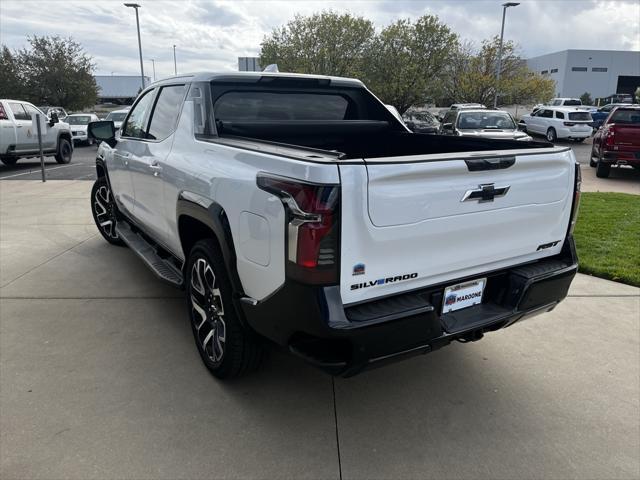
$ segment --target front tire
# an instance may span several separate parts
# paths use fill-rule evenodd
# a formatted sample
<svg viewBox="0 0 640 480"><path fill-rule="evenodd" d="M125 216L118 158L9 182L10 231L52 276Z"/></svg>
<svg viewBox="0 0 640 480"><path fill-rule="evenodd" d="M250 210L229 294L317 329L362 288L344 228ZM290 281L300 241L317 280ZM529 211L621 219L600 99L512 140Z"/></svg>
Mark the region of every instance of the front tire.
<svg viewBox="0 0 640 480"><path fill-rule="evenodd" d="M3 164L7 166L11 166L15 165L18 159L19 158L11 157L2 157L0 160Z"/></svg>
<svg viewBox="0 0 640 480"><path fill-rule="evenodd" d="M548 141L553 143L554 142L557 140L557 134L554 128L549 128L546 133L546 138Z"/></svg>
<svg viewBox="0 0 640 480"><path fill-rule="evenodd" d="M124 242L120 238L116 230L117 220L117 207L105 176L98 178L94 183L91 194L91 208L94 221L103 238L113 245L124 246Z"/></svg>
<svg viewBox="0 0 640 480"><path fill-rule="evenodd" d="M595 155L595 151L593 147L592 148L591 155L589 165L591 166L589 167L595 168L597 165L597 156Z"/></svg>
<svg viewBox="0 0 640 480"><path fill-rule="evenodd" d="M209 371L218 378L223 379L238 377L256 369L261 362L264 350L255 333L248 331L241 323L233 305L231 285L217 244L211 239L205 239L197 242L191 250L188 260L186 274L187 305L195 342L203 362Z"/></svg>
<svg viewBox="0 0 640 480"><path fill-rule="evenodd" d="M71 162L72 156L73 148L69 140L65 138L60 138L58 144L58 148L55 157L57 163L62 164L67 164Z"/></svg>

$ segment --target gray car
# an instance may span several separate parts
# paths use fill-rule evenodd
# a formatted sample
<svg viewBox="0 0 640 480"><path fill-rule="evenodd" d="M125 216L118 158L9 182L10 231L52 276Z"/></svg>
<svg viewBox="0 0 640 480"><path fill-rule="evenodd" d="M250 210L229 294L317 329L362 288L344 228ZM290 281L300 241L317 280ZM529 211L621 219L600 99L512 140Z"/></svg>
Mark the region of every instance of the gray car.
<svg viewBox="0 0 640 480"><path fill-rule="evenodd" d="M439 133L442 135L449 135L486 138L516 140L531 140L530 136L519 130L515 121L511 115L507 112L497 110L478 109L474 110L453 110L448 112L443 119Z"/></svg>

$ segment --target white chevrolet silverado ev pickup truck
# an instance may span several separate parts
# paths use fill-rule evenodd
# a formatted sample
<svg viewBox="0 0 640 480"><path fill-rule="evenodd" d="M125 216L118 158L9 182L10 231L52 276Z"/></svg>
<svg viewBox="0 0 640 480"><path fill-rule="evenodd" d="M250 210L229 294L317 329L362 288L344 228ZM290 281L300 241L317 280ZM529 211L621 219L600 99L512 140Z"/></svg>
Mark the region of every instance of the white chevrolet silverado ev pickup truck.
<svg viewBox="0 0 640 480"><path fill-rule="evenodd" d="M102 141L97 158L97 178L91 194L91 207L98 229L109 243L129 246L159 277L185 290L195 343L206 366L219 378L234 377L258 366L264 336L331 374L350 376L365 369L416 354L427 353L457 340L467 342L553 308L564 298L578 267L572 234L579 202L580 171L570 148L541 143L411 133L360 81L353 79L277 73L247 72L180 76L156 82L141 92L118 133L110 121L90 123L91 136Z"/></svg>
<svg viewBox="0 0 640 480"><path fill-rule="evenodd" d="M27 158L39 156L39 145L37 132L33 125L32 119L35 114L39 114L46 119L47 124L42 132L42 145L44 155L54 155L57 162L64 164L71 162L73 151L72 136L70 126L66 123L59 121L56 114L47 117L43 112L30 103L18 100L0 99L0 161L6 165L13 165L21 158Z"/></svg>

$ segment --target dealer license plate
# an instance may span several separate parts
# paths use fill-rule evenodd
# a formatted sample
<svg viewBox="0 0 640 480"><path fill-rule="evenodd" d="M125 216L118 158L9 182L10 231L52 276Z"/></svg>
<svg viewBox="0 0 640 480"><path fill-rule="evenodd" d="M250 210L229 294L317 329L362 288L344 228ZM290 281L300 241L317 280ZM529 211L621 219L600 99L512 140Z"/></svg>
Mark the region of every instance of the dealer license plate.
<svg viewBox="0 0 640 480"><path fill-rule="evenodd" d="M486 283L486 278L483 278L451 286L445 288L442 312L444 314L473 306L482 302L483 291Z"/></svg>

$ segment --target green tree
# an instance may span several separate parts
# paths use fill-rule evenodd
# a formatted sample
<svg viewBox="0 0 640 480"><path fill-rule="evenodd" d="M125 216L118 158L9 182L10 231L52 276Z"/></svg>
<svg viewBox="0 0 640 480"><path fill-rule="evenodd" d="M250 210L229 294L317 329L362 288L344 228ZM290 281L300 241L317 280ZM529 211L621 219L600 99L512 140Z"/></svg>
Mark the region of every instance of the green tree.
<svg viewBox="0 0 640 480"><path fill-rule="evenodd" d="M70 38L66 39L59 37L36 36L28 38L29 48L12 53L3 45L2 52L2 75L0 85L3 96L26 100L36 104L59 105L71 110L75 110L94 105L97 99L98 88L92 73L95 68L92 58L85 53L81 45ZM5 84L5 66L8 66L7 83Z"/></svg>
<svg viewBox="0 0 640 480"><path fill-rule="evenodd" d="M594 102L589 92L585 92L579 97L583 105L593 105Z"/></svg>
<svg viewBox="0 0 640 480"><path fill-rule="evenodd" d="M24 83L22 78L18 60L14 54L5 46L3 44L0 56L0 98L22 98L24 90Z"/></svg>
<svg viewBox="0 0 640 480"><path fill-rule="evenodd" d="M499 48L499 38L495 38L483 41L479 50L475 52L471 44L463 44L455 54L443 82L445 93L444 97L454 102L475 102L487 105L492 104L496 90L496 70ZM525 63L517 53L517 47L512 41L504 42L502 55L499 104L508 104L546 102L552 98L555 90L555 82L551 79L536 74L527 68Z"/></svg>
<svg viewBox="0 0 640 480"><path fill-rule="evenodd" d="M458 47L458 36L439 20L437 16L425 15L412 22L408 20L399 20L383 29L371 44L364 79L367 84L383 102L393 105L402 115L410 106L421 105L440 95L442 88L442 75L452 59L452 54Z"/></svg>
<svg viewBox="0 0 640 480"><path fill-rule="evenodd" d="M327 11L306 17L298 15L284 26L275 29L265 37L261 45L260 64L264 66L277 63L280 71L300 73L356 77L361 77L366 54L376 32L372 22L361 17Z"/></svg>

